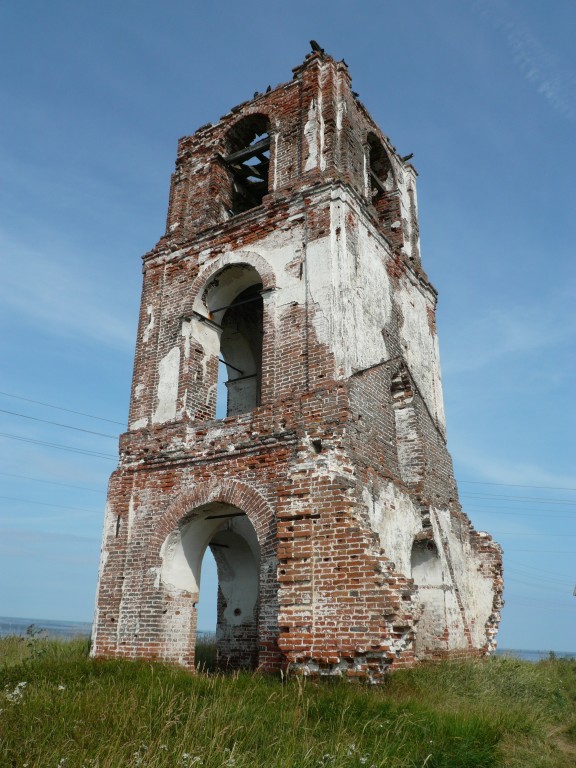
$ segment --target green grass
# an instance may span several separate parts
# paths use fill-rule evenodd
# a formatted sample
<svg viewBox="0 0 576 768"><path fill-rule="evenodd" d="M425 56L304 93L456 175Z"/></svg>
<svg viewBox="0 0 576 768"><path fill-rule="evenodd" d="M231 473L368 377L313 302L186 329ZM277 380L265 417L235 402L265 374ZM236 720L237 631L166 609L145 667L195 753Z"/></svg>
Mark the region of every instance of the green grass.
<svg viewBox="0 0 576 768"><path fill-rule="evenodd" d="M61 643L44 639L0 638L0 768L79 768L83 766L101 768L191 766L248 768L362 768L486 768L493 766L572 768L576 763L576 661L552 660L535 664L509 659L425 666L391 675L384 685L375 687L343 681L314 681L288 676L287 680L246 674L196 674L158 664L88 659L86 640ZM201 650L208 669L214 649Z"/></svg>

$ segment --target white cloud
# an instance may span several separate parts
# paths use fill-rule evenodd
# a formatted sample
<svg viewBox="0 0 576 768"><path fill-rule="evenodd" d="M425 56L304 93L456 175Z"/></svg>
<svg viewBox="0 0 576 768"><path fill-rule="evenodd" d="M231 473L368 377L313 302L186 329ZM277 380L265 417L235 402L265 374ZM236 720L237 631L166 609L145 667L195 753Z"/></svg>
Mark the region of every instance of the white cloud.
<svg viewBox="0 0 576 768"><path fill-rule="evenodd" d="M512 51L514 62L523 75L550 104L561 114L570 120L576 119L576 75L567 68L555 53L549 50L529 27L515 16L505 0L477 0L474 6L483 16L488 17L494 26L503 31L508 45Z"/></svg>
<svg viewBox="0 0 576 768"><path fill-rule="evenodd" d="M474 371L492 365L505 357L532 354L537 350L566 343L576 335L576 316L573 311L573 293L569 290L563 290L556 295L537 303L511 305L488 308L483 314L468 315L468 321L463 317L457 334L452 331L447 346L442 349L443 371L448 374Z"/></svg>
<svg viewBox="0 0 576 768"><path fill-rule="evenodd" d="M561 63L555 56L545 49L541 42L527 29L515 24L508 29L506 37L513 51L515 62L528 81L534 85L539 93L560 113L572 121L576 116L576 78L562 68Z"/></svg>

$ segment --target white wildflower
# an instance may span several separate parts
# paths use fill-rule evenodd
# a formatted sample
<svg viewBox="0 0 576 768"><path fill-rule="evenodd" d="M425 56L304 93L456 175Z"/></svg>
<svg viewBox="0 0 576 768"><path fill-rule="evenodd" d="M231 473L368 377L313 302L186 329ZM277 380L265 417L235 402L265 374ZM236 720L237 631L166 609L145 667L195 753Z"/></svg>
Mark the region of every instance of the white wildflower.
<svg viewBox="0 0 576 768"><path fill-rule="evenodd" d="M17 684L15 688L12 692L7 692L6 697L9 701L15 703L20 701L23 695L25 689L27 685L27 681L22 681Z"/></svg>
<svg viewBox="0 0 576 768"><path fill-rule="evenodd" d="M182 759L183 763L187 766L196 765L203 765L201 756L194 756L190 753L184 752L182 755Z"/></svg>

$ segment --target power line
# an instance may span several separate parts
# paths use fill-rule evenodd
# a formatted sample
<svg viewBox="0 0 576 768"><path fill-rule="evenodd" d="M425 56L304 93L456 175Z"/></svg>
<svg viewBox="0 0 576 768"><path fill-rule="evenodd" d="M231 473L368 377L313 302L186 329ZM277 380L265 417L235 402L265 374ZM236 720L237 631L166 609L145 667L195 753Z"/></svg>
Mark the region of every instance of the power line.
<svg viewBox="0 0 576 768"><path fill-rule="evenodd" d="M107 459L116 459L116 456L69 446L31 439L18 436L7 433L0 432L0 437L3 437L33 444L41 445L79 454L87 455Z"/></svg>
<svg viewBox="0 0 576 768"><path fill-rule="evenodd" d="M563 539L574 536L576 536L576 533L517 533L514 531L497 531L492 535L497 536L516 536L520 539L524 538L524 536L539 536L544 539L548 539L552 536L558 536Z"/></svg>
<svg viewBox="0 0 576 768"><path fill-rule="evenodd" d="M563 607L563 604L558 601L561 600L566 600L568 603L568 599L573 597L572 594L572 586L564 587L565 588L540 587L541 593L539 596L543 598L546 594L547 603L552 606ZM532 595L538 587L538 585L527 583L509 576L509 581L514 585L514 589L517 590L517 585L528 588L531 592ZM510 604L511 600L510 598L508 604Z"/></svg>
<svg viewBox="0 0 576 768"><path fill-rule="evenodd" d="M94 415L81 412L55 405L20 396L6 392L0 391L0 395L33 403L47 407L79 415L98 420L120 425L120 426L125 427L125 423L116 421L99 416Z"/></svg>
<svg viewBox="0 0 576 768"><path fill-rule="evenodd" d="M534 612L535 604L538 604L538 611L547 610L556 613L560 610L565 611L568 604L567 595L566 598L566 602L553 601L548 598L550 597L543 595L536 595L532 593L528 596L531 600L524 602L522 598L526 597L525 593L521 592L513 600L508 598L506 605L509 606L530 608Z"/></svg>
<svg viewBox="0 0 576 768"><path fill-rule="evenodd" d="M512 548L512 552L521 552L532 553L539 554L537 553L556 554L565 554L576 555L576 551L565 551L553 550L531 549L520 549Z"/></svg>
<svg viewBox="0 0 576 768"><path fill-rule="evenodd" d="M547 510L543 507L539 507L536 509L531 509L524 506L518 506L515 504L509 505L506 503L498 501L497 503L492 506L487 506L492 503L491 500L472 499L462 502L462 506L467 509L472 509L492 511L498 511L507 510L520 512L524 514L541 513L548 512L552 513L552 510Z"/></svg>
<svg viewBox="0 0 576 768"><path fill-rule="evenodd" d="M57 504L53 504L45 502L42 502L19 498L0 495L0 499L25 503L28 504L51 507L59 509L63 509L75 511L81 511L88 512L96 514L100 514L99 510L88 509L76 506L74 507Z"/></svg>
<svg viewBox="0 0 576 768"><path fill-rule="evenodd" d="M539 568L535 566L529 565L524 564L526 563L521 563L517 561L509 561L508 562L514 565L526 568L530 570L552 575L555 576L560 576L564 578L570 578L564 574L561 574L557 572L553 572L548 570Z"/></svg>
<svg viewBox="0 0 576 768"><path fill-rule="evenodd" d="M472 515L487 514L522 517L525 519L530 519L534 520L534 515L546 515L545 519L556 518L575 519L576 511L570 513L562 514L547 510L540 510L508 511L496 508L497 509L474 508L472 511ZM470 505L466 505L464 511L470 510Z"/></svg>
<svg viewBox="0 0 576 768"><path fill-rule="evenodd" d="M11 477L13 478L29 480L36 482L40 482L50 484L71 488L88 491L104 494L103 490L83 486L79 486L48 480L41 478L37 478L29 476L25 476L17 474L2 472L0 472L1 476Z"/></svg>
<svg viewBox="0 0 576 768"><path fill-rule="evenodd" d="M530 582L525 581L519 578L512 576L508 576L504 581L509 581L527 586L533 589L540 589L549 592L549 593L555 590L562 590L562 592L567 592L571 594L572 588L572 583L563 583L562 587L546 585L542 584L537 584Z"/></svg>
<svg viewBox="0 0 576 768"><path fill-rule="evenodd" d="M476 493L472 492L466 492L462 495L470 497L488 499L504 500L525 501L534 503L545 502L555 504L572 504L576 505L576 500L557 499L553 499L546 497L524 497Z"/></svg>
<svg viewBox="0 0 576 768"><path fill-rule="evenodd" d="M574 582L573 577L567 576L562 579L530 573L514 568L504 567L504 584L505 586L509 579L515 580L522 579L527 579L536 586L537 585L550 590L569 590L572 594Z"/></svg>
<svg viewBox="0 0 576 768"><path fill-rule="evenodd" d="M49 424L89 434L108 438L116 440L118 436L93 431L47 420L3 409L0 409L0 413L4 413Z"/></svg>
<svg viewBox="0 0 576 768"><path fill-rule="evenodd" d="M482 481L458 480L459 483L474 484L478 484L496 486L516 487L523 488L545 489L550 490L559 490L576 491L576 488L564 487L545 486L529 485L506 483L497 483Z"/></svg>
<svg viewBox="0 0 576 768"><path fill-rule="evenodd" d="M545 582L548 582L549 585L562 585L562 587L571 588L573 587L573 581L567 578L561 579L543 576L540 574L534 574L528 573L520 569L510 567L505 569L505 579L509 578L508 574L511 573L516 574L518 578L529 579L534 581L535 585L539 585L551 589L552 587L546 585Z"/></svg>

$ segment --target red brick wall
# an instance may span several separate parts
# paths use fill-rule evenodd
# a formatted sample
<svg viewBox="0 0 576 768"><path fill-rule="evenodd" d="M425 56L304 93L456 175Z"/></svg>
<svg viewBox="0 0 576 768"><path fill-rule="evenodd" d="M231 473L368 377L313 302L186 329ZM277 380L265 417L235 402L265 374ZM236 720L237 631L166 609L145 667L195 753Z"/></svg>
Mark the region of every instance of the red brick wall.
<svg viewBox="0 0 576 768"><path fill-rule="evenodd" d="M428 298L426 324L434 314L435 294L416 260L403 250L407 223L390 228L403 209L387 207L385 215L374 207L365 170L368 133L378 136L399 180L404 164L352 92L346 66L316 53L294 70L293 80L232 110L217 123L179 141L165 236L144 259L143 292L130 407L130 431L120 438L120 464L110 481L96 619L95 654L166 659L193 668L198 594L170 589L162 582L163 545L169 535L207 504L223 503L247 513L260 545L258 610L255 621L237 625L219 645L221 662L272 670L291 664L305 672L379 676L390 667L414 663L414 634L418 631L419 600L409 572L401 572L382 547L363 500L363 488L392 483L422 515L418 524L423 535L432 535L431 506L450 511L495 587L493 609L482 647L454 647L454 653L485 652L497 628L501 583L500 552L490 540L475 533L461 510L442 426L413 379L409 406L416 449L409 454L417 472L411 481L404 479L399 441L413 438L399 433L391 382L401 367L410 378L401 341L402 316L397 308L381 330L390 358L345 376L331 348L318 336L316 320L330 321L327 307L318 307L309 295L306 251L314 242L330 249L343 233L333 229L332 199L347 194L361 210L394 286L407 273ZM197 318L209 318L208 292L238 273L240 263L250 266L264 287L264 322L261 405L248 413L216 421L217 344L210 347L216 332ZM227 153L227 135L238 120L257 114L269 118L271 138L269 190L261 206L230 218L230 172L221 158ZM174 410L168 418L158 414L163 363L175 349L179 356ZM346 257L356 264L361 248L358 219L351 206L346 221ZM311 162L309 114L322 123L316 163ZM272 241L287 254L281 267L272 265L264 255ZM195 334L187 334L187 323L197 323ZM219 622L224 609L220 592Z"/></svg>

